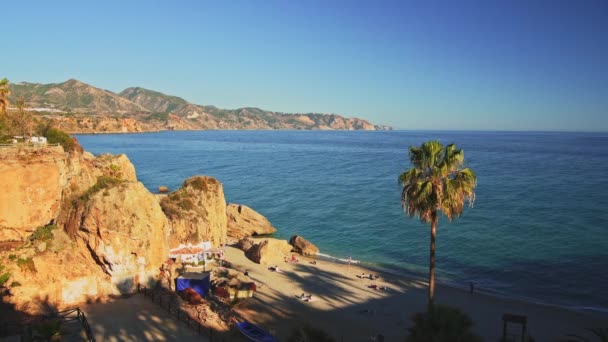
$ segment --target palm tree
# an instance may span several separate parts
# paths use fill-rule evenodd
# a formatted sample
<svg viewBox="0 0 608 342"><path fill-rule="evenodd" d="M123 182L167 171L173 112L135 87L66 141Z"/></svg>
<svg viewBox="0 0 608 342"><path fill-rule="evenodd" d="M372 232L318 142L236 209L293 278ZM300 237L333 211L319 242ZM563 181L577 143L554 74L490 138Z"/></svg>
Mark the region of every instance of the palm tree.
<svg viewBox="0 0 608 342"><path fill-rule="evenodd" d="M0 81L0 116L6 114L8 109L9 102L8 97L10 94L9 81L5 78L1 80Z"/></svg>
<svg viewBox="0 0 608 342"><path fill-rule="evenodd" d="M460 169L464 162L464 152L453 144L444 147L439 141L429 141L424 143L420 147L414 146L410 147L409 155L413 167L399 176L399 181L403 187L401 204L404 210L411 217L417 215L423 223L431 223L429 282L428 300L430 309L433 304L435 284L435 251L436 229L440 212L444 214L450 221L462 213L466 201L472 206L475 198L474 189L476 185L476 174L469 168Z"/></svg>

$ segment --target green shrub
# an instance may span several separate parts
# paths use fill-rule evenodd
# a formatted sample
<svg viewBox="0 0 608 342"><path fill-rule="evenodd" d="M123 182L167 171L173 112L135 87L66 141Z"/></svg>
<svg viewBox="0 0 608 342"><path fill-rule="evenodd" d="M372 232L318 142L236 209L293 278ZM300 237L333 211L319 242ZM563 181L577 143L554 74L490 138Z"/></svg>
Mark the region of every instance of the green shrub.
<svg viewBox="0 0 608 342"><path fill-rule="evenodd" d="M19 268L23 271L28 270L32 272L33 273L37 272L35 265L32 258L31 257L25 259L19 258L16 263Z"/></svg>
<svg viewBox="0 0 608 342"><path fill-rule="evenodd" d="M15 261L17 258L18 257L14 254L10 254L8 258L9 258L10 261Z"/></svg>
<svg viewBox="0 0 608 342"><path fill-rule="evenodd" d="M51 144L59 143L63 147L65 151L70 152L80 150L82 149L76 140L69 135L65 132L59 129L55 128L49 128L46 133L47 142Z"/></svg>
<svg viewBox="0 0 608 342"><path fill-rule="evenodd" d="M287 341L290 342L335 342L334 338L326 332L317 328L307 325L295 328L292 332Z"/></svg>
<svg viewBox="0 0 608 342"><path fill-rule="evenodd" d="M87 201L93 195L102 190L106 190L114 187L125 182L119 178L108 176L101 176L97 178L97 182L82 195L80 196L79 201Z"/></svg>
<svg viewBox="0 0 608 342"><path fill-rule="evenodd" d="M35 340L50 341L61 341L61 337L64 333L64 330L62 326L63 322L59 319L56 319L36 324L33 328Z"/></svg>
<svg viewBox="0 0 608 342"><path fill-rule="evenodd" d="M199 177L196 177L188 182L187 184L183 184L185 185L189 185L198 190L203 190L207 187L206 186L204 179Z"/></svg>
<svg viewBox="0 0 608 342"><path fill-rule="evenodd" d="M47 241L52 240L53 236L52 230L59 228L54 224L50 225L42 226L37 228L28 238L29 242L40 241Z"/></svg>
<svg viewBox="0 0 608 342"><path fill-rule="evenodd" d="M184 199L182 199L178 204L179 207L185 210L190 210L194 209L194 204L191 199L186 198Z"/></svg>
<svg viewBox="0 0 608 342"><path fill-rule="evenodd" d="M405 342L425 342L429 341L438 342L445 342L460 341L475 342L483 340L471 331L473 322L469 316L456 308L440 305L434 305L426 312L416 313L412 318L414 325L408 329L410 333Z"/></svg>
<svg viewBox="0 0 608 342"><path fill-rule="evenodd" d="M4 272L5 268L5 266L0 264L0 287L4 286L4 285L8 280L10 278L11 274L10 272Z"/></svg>
<svg viewBox="0 0 608 342"><path fill-rule="evenodd" d="M20 282L16 281L13 281L10 285L11 289L13 287L17 287L22 286Z"/></svg>

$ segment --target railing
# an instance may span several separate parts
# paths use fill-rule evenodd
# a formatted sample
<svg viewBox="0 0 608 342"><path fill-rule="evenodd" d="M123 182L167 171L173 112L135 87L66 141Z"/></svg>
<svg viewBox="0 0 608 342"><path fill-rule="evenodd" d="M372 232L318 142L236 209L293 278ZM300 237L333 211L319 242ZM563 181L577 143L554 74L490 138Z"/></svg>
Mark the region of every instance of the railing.
<svg viewBox="0 0 608 342"><path fill-rule="evenodd" d="M179 321L183 322L190 328L197 332L199 335L208 337L209 341L213 342L214 330L203 325L195 318L191 317L190 313L184 310L180 307L179 303L175 301L175 293L165 289L151 290L140 284L137 285L137 292L151 299L153 303L158 303L162 309L166 310L170 315L175 317Z"/></svg>
<svg viewBox="0 0 608 342"><path fill-rule="evenodd" d="M61 145L58 143L31 143L29 142L25 143L21 142L19 143L11 144L4 143L0 143L0 147L20 147L33 148L37 148L56 147Z"/></svg>
<svg viewBox="0 0 608 342"><path fill-rule="evenodd" d="M85 315L79 308L74 308L72 309L64 310L51 315L44 315L12 322L3 322L0 326L0 337L4 337L16 335L20 335L23 339L31 333L34 328L42 323L53 320L60 320L63 322L70 322L77 321L84 330L86 337L86 341L91 342L95 342L95 340Z"/></svg>

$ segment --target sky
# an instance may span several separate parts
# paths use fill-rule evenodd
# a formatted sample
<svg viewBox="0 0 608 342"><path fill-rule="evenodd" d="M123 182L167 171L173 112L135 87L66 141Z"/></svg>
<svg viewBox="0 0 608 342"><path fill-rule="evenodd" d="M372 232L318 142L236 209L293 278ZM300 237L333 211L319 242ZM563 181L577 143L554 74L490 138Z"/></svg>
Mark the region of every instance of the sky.
<svg viewBox="0 0 608 342"><path fill-rule="evenodd" d="M441 130L532 130L555 131L608 131L608 0L417 1L313 1L266 0L228 1L35 1L21 0L3 3L0 15L3 24L2 47L0 51L0 76L15 82L57 83L72 78L116 92L132 86L139 86L182 97L191 102L224 108L257 107L273 111L336 113L402 129Z"/></svg>

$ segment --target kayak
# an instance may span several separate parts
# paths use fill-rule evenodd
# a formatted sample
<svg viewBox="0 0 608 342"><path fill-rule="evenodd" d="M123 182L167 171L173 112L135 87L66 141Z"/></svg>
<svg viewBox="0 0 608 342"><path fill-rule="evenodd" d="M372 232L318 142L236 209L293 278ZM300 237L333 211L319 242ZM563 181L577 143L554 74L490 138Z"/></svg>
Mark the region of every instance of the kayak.
<svg viewBox="0 0 608 342"><path fill-rule="evenodd" d="M273 336L252 323L245 321L241 322L238 322L237 325L238 328L241 332L245 336L252 341L259 342L278 342L278 340Z"/></svg>

